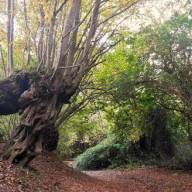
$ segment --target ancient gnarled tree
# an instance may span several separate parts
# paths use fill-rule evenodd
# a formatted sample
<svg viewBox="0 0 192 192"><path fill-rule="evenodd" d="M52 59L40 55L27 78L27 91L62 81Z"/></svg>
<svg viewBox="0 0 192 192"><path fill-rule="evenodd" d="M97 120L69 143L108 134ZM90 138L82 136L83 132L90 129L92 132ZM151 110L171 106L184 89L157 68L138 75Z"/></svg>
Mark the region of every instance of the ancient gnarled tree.
<svg viewBox="0 0 192 192"><path fill-rule="evenodd" d="M25 72L21 71L13 74L6 79L0 82L0 114L10 114L20 112L20 122L18 126L14 128L11 134L11 139L6 146L3 156L5 159L9 159L12 163L25 166L38 154L42 151L43 133L49 129L55 129L55 124L64 104L68 103L70 99L74 94L78 88L79 84L90 70L102 62L103 56L108 50L118 42L118 38L109 41L110 37L114 35L117 28L117 23L112 27L110 21L133 5L137 1L131 1L122 7L117 9L112 6L113 3L109 1L98 0L90 1L89 6L82 6L81 0L66 0L62 2L55 0L50 9L52 12L49 24L45 24L45 15L43 5L39 1L39 31L38 40L34 39L35 47L34 51L29 49L31 42L27 42L28 56L36 53L38 62L38 70L31 72ZM28 24L28 18L26 6L26 2L24 0L24 11L26 31L30 34L30 28ZM103 14L107 10L111 10L108 8L113 8L113 11ZM31 40L28 37L27 41ZM118 22L121 21L119 17Z"/></svg>

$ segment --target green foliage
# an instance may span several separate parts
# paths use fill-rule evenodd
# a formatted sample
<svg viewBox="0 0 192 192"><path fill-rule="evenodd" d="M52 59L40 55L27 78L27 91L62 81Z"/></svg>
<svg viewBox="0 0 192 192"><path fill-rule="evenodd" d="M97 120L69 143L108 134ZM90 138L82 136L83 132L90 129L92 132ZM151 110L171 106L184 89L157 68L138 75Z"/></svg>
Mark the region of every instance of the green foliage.
<svg viewBox="0 0 192 192"><path fill-rule="evenodd" d="M181 15L175 15L170 21L166 21L163 25L152 25L145 28L137 34L129 34L127 39L116 48L114 52L109 53L106 59L106 64L97 70L96 77L100 84L104 84L103 87L109 87L113 97L109 99L108 106L105 105L105 111L107 120L111 122L111 130L116 136L124 140L137 141L146 131L143 124L146 114L151 109L158 107L163 107L167 109L169 117L168 127L172 134L173 140L177 143L181 143L187 141L189 125L187 127L187 117L191 112L188 94L191 95L192 86L190 77L191 65L187 64L188 53L191 48L192 40L190 34L192 23L191 25L192 20L187 16L190 14L185 14ZM153 84L149 85L141 82L145 82L153 80L160 82L162 82L165 87L159 87ZM178 90L178 95L167 91L167 87ZM182 97L179 96L181 93Z"/></svg>
<svg viewBox="0 0 192 192"><path fill-rule="evenodd" d="M116 139L115 136L110 137L106 139L94 147L90 148L76 158L75 167L80 170L94 170L106 168L110 168L131 167L145 165L150 165L157 164L160 160L158 155L153 153L150 153L142 149L138 143L121 141Z"/></svg>
<svg viewBox="0 0 192 192"><path fill-rule="evenodd" d="M88 147L93 146L101 141L106 135L108 129L106 123L107 123L103 117L102 112L93 110L93 108L89 105L77 113L72 117L62 126L59 128L60 136L58 149L59 155L63 158L70 158L75 156L85 151Z"/></svg>
<svg viewBox="0 0 192 192"><path fill-rule="evenodd" d="M190 90L190 81L185 82L189 78L186 74L189 69L182 55L191 45L191 38L189 35L191 28L191 20L188 19L188 14L175 16L164 24L159 26L149 26L136 34L129 34L129 37L111 52L106 57L105 65L98 68L94 76L95 80L101 88L109 89L108 95L104 96L104 101L99 101L98 105L102 106L104 117L107 121L110 128L109 132L114 134L115 138L121 141L121 144L104 142L88 150L77 158L77 168L82 169L91 169L104 168L109 166L113 167L125 163L129 164L135 162L139 163L141 161L146 163L157 161L153 154L148 154L149 158L141 156L139 157L135 155L136 151L131 154L126 150L131 146L121 147L127 142L131 142L136 143L144 135L149 135L151 130L148 125L144 127L146 116L151 109L163 107L166 111L167 115L167 129L171 137L170 143L179 146L188 141L189 130L191 125L185 110L186 104L180 97L155 86L147 86L139 81L157 80L160 82L166 82L168 86L175 87L182 92L186 88ZM124 152L124 156L118 156L121 158L114 158L111 154L111 150L120 155L121 148ZM187 158L187 154L183 161L190 159L190 154ZM169 63L171 54L174 60ZM110 98L109 94L113 95ZM182 111L184 108L184 114Z"/></svg>
<svg viewBox="0 0 192 192"><path fill-rule="evenodd" d="M191 56L190 56L192 41L191 35L192 21L189 17L189 13L179 15L175 15L168 21L160 25L151 25L144 28L138 33L129 33L122 42L106 55L104 65L97 67L93 74L92 81L95 89L107 90L99 99L70 119L60 131L60 136L59 153L65 157L73 157L83 152L77 159L76 166L79 169L95 169L120 166L121 165L132 164L152 163L157 162L157 152L152 154L143 152L139 143L140 139L145 136L150 136L153 131L150 125L146 123L146 118L150 111L159 108L164 108L167 115L167 120L165 136L171 140L166 142L172 145L181 146L188 141L188 138L191 127L191 122L190 117L192 113L191 106L192 85L191 78L192 71L191 64ZM191 160L191 146L185 149L177 149L175 159L182 164L188 165ZM95 146L84 152L85 148L81 151L75 144L78 142L82 144L87 144L87 147ZM154 125L153 129L163 129L158 124L163 124L160 118ZM113 134L114 140L107 139L100 143L99 142L109 134ZM161 130L159 130L156 136L159 142L161 139ZM132 144L138 145L139 147L135 149ZM104 127L99 123L103 121ZM98 119L98 114L101 114ZM182 157L182 150L184 155Z"/></svg>
<svg viewBox="0 0 192 192"><path fill-rule="evenodd" d="M18 123L19 117L18 119L18 114L13 114L15 115L4 116L0 116L0 139L1 141L5 141L9 139L9 134L11 129L17 125Z"/></svg>
<svg viewBox="0 0 192 192"><path fill-rule="evenodd" d="M106 140L102 142L94 147L90 148L85 152L79 156L77 157L75 166L77 169L84 170L94 170L99 169L106 168L110 166L115 167L113 166L119 165L117 166L124 164L124 162L126 154L127 146L117 143L112 140L113 141L111 141Z"/></svg>

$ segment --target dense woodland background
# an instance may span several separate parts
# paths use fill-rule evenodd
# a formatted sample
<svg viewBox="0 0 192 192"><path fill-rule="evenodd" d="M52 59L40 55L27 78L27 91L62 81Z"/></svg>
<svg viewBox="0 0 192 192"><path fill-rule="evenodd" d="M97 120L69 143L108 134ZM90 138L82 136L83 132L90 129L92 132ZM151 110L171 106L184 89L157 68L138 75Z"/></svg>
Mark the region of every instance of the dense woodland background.
<svg viewBox="0 0 192 192"><path fill-rule="evenodd" d="M192 99L192 2L185 0L171 1L129 1L130 6L124 10L127 0L110 1L101 10L101 26L103 21L107 20L100 33L99 40L95 50L102 46L102 58L97 62L102 63L90 69L81 81L75 93L71 98L68 104L64 105L56 122L59 133L59 141L56 152L63 159L76 159L75 167L82 170L146 165L152 165L167 166L173 168L192 169L192 109L191 105ZM47 1L43 0L19 1L9 0L10 6L7 13L6 4L3 0L0 3L0 74L2 79L21 71L33 71L40 68L44 71L43 65L49 67L53 63L62 32L62 22L66 12L61 9L69 9L70 3L63 8L65 1ZM9 140L10 130L19 123L19 113L11 115L0 116L0 131L2 143ZM58 135L56 130L44 133L49 148L54 148ZM82 1L82 18L86 18L86 14L89 10L92 1ZM86 28L87 20L81 25L82 29ZM9 23L5 22L8 15ZM81 35L76 38L85 38ZM115 14L122 11L121 15Z"/></svg>

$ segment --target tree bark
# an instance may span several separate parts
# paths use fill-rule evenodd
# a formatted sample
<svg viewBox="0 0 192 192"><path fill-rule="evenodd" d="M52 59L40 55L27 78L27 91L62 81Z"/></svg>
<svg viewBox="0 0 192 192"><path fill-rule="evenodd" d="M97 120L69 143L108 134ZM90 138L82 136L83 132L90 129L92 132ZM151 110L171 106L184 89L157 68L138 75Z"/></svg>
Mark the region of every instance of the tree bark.
<svg viewBox="0 0 192 192"><path fill-rule="evenodd" d="M1 99L0 108L0 114L8 114L15 113L20 111L21 115L20 120L20 124L12 130L11 137L10 141L5 147L3 154L3 159L7 159L14 164L18 164L22 166L26 166L31 160L43 150L43 144L45 149L53 150L55 148L58 135L55 127L55 123L59 113L63 104L68 102L68 101L73 94L76 89L71 86L67 86L66 83L63 83L64 86L57 89L53 87L54 83L50 79L50 75L43 75L36 73L23 73L11 76L10 78L0 82L0 95ZM47 142L48 135L46 135L48 129L54 132L56 139L52 142Z"/></svg>
<svg viewBox="0 0 192 192"><path fill-rule="evenodd" d="M57 96L47 96L43 99L40 99L32 104L29 105L23 112L21 116L20 125L14 129L13 129L11 137L11 140L8 146L4 155L4 159L9 159L11 163L18 164L22 166L26 166L34 157L42 151L43 134L42 136L42 134L44 129L53 125L55 117L58 111L57 105L56 104L57 100ZM58 107L60 106L59 104Z"/></svg>

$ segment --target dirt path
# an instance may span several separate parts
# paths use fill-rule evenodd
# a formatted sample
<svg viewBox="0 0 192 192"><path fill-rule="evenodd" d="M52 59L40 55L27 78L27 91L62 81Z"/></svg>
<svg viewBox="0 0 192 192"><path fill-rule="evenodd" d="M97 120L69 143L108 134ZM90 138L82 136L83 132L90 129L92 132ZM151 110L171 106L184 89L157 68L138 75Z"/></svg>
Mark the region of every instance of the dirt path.
<svg viewBox="0 0 192 192"><path fill-rule="evenodd" d="M161 192L192 192L192 172L174 171L162 169L151 167L146 167L144 168L139 168L132 170L124 170L120 171L114 170L100 171L96 171L90 172L92 171L85 172L89 175L95 178L99 179L103 181L107 181L113 183L118 183L118 185L127 189L127 191L131 191L130 188L131 186L132 190L132 191L136 191L141 188L144 189L140 191Z"/></svg>
<svg viewBox="0 0 192 192"><path fill-rule="evenodd" d="M0 192L154 192L192 192L192 172L172 171L162 169L154 168L140 168L132 170L126 170L122 171L114 170L94 171L90 171L83 173L76 171L66 166L54 155L45 155L39 157L33 162L32 167L36 169L31 171L20 169L15 167L11 167L7 162L0 162Z"/></svg>

